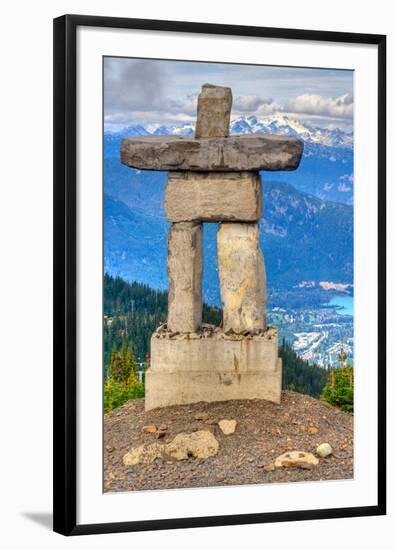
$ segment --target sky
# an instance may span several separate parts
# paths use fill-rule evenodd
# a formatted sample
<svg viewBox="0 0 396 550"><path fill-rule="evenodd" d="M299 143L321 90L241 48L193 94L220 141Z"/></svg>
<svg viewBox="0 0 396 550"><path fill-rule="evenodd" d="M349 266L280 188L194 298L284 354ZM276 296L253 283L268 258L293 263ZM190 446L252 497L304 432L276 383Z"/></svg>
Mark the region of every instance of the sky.
<svg viewBox="0 0 396 550"><path fill-rule="evenodd" d="M353 71L330 69L319 69L197 62L174 61L105 57L104 62L104 110L105 130L117 130L131 124L141 124L145 126L156 124L170 125L196 121L196 101L202 85L208 83L231 87L233 96L232 120L242 116L254 115L260 119L280 112L301 121L321 127L352 130L353 120Z"/></svg>

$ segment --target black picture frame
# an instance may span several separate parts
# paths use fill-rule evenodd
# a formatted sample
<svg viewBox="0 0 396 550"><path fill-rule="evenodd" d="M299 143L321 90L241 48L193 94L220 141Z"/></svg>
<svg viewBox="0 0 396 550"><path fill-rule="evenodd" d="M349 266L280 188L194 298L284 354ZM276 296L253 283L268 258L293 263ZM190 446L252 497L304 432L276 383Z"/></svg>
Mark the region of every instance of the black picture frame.
<svg viewBox="0 0 396 550"><path fill-rule="evenodd" d="M76 535L246 524L382 515L386 514L386 249L386 35L273 28L189 22L134 19L79 15L65 15L54 20L54 253L54 374L53 378L54 406L53 432L54 444L53 495L54 531L64 535ZM76 295L76 108L76 31L79 26L195 33L360 44L378 45L378 344L378 503L372 506L295 511L182 518L81 525L76 522L77 479L76 474L76 318L77 314Z"/></svg>

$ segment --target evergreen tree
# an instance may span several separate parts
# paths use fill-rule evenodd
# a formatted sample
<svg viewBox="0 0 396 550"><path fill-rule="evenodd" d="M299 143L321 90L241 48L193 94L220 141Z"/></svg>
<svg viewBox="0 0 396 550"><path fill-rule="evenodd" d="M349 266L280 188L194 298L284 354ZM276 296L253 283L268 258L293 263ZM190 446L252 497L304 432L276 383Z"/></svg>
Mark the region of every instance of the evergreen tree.
<svg viewBox="0 0 396 550"><path fill-rule="evenodd" d="M293 349L291 345L286 342L283 338L281 347L279 349L279 355L282 359L282 363L283 381L282 380L283 389L290 390L310 395L315 397L319 397L327 380L327 373L325 369L316 365L312 365L300 358Z"/></svg>
<svg viewBox="0 0 396 550"><path fill-rule="evenodd" d="M104 388L104 411L108 412L130 400L135 398L144 397L144 386L140 383L138 378L135 358L132 346L123 341L121 351L117 352L114 347L111 356L111 361L108 375L105 379Z"/></svg>
<svg viewBox="0 0 396 550"><path fill-rule="evenodd" d="M132 374L136 377L137 375L137 367L132 345L124 339L121 347L121 351L118 353L113 345L109 371L109 375L115 382L120 383L126 382Z"/></svg>
<svg viewBox="0 0 396 550"><path fill-rule="evenodd" d="M113 379L116 382L121 382L123 378L123 369L121 353L116 351L115 346L113 346L111 357L110 367L109 372L109 378Z"/></svg>
<svg viewBox="0 0 396 550"><path fill-rule="evenodd" d="M347 356L343 347L341 349L338 357L339 365L337 368L330 368L327 383L324 388L321 397L321 399L333 405L338 407L342 410L349 412L353 412L354 404L354 381L353 366L347 364Z"/></svg>

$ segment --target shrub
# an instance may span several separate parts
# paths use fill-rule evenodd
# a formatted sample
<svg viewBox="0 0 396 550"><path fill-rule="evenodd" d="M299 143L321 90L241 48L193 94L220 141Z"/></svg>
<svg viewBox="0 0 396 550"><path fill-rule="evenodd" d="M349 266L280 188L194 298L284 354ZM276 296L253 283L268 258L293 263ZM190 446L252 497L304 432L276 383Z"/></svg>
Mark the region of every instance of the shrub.
<svg viewBox="0 0 396 550"><path fill-rule="evenodd" d="M135 373L133 371L129 378L123 382L118 382L111 376L106 379L104 386L104 412L106 413L122 405L132 399L144 397L144 386L139 381Z"/></svg>
<svg viewBox="0 0 396 550"><path fill-rule="evenodd" d="M348 365L336 368L330 370L328 380L323 390L321 397L321 399L339 408L344 411L353 412L354 385L353 374L353 366Z"/></svg>
<svg viewBox="0 0 396 550"><path fill-rule="evenodd" d="M132 347L123 342L120 353L113 349L110 363L109 374L104 384L104 412L106 413L123 404L129 400L144 397L144 386L139 381L136 371L136 362Z"/></svg>

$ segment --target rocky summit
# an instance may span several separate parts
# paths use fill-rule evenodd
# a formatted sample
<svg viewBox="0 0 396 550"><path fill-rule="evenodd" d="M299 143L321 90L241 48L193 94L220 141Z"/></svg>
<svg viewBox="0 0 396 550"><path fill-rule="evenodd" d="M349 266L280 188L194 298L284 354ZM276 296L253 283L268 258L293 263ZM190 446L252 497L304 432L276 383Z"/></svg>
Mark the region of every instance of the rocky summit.
<svg viewBox="0 0 396 550"><path fill-rule="evenodd" d="M309 396L288 391L284 391L279 405L263 400L236 400L225 402L201 403L172 406L144 412L144 399L133 400L105 415L104 420L104 491L148 490L193 487L291 482L296 481L317 481L327 479L353 479L353 416ZM156 434L144 431L143 426L167 427L161 440L157 440ZM333 453L323 458L317 452L317 448L324 442L331 444ZM236 430L232 433L223 433L224 422L236 421ZM281 467L275 467L276 458L286 454L291 456L284 456ZM311 435L308 430L312 423L317 427L317 432ZM295 459L293 452L304 455ZM302 460L308 464L301 468ZM171 457L165 450L170 449Z"/></svg>

